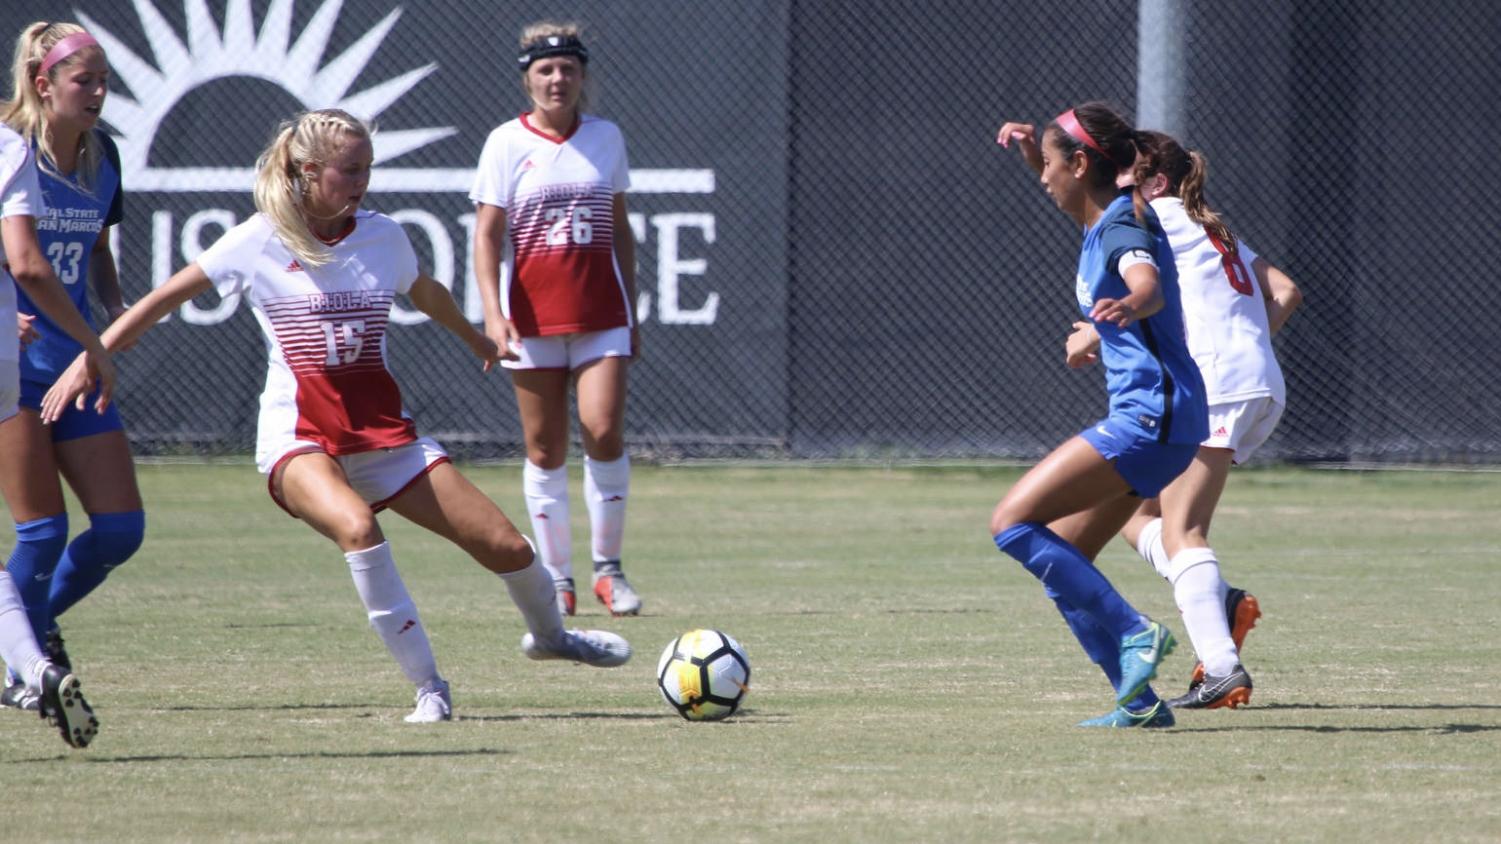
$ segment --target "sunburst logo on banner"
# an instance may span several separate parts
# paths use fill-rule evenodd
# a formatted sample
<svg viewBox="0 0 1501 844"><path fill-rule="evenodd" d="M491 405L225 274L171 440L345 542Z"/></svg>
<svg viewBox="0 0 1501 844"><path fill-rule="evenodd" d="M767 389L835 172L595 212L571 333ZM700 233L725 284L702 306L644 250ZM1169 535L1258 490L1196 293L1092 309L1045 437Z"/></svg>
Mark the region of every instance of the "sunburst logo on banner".
<svg viewBox="0 0 1501 844"><path fill-rule="evenodd" d="M151 168L147 156L158 130L175 105L194 88L221 78L246 77L272 82L297 100L305 109L340 108L370 122L439 67L433 62L352 94L354 84L402 14L396 8L346 50L326 63L322 61L343 0L324 0L294 42L291 30L294 0L272 0L258 34L254 28L250 0L228 0L223 31L219 30L204 0L186 0L187 40L182 41L150 0L132 0L152 54L148 61L103 26L80 12L79 19L105 47L112 68L138 99L115 94L107 99L102 117L121 134L118 140L127 185L134 190L183 191L247 190L253 182L252 168ZM377 161L387 161L458 132L451 126L377 132L373 139ZM433 188L431 178L418 177L409 184L395 184L383 177L384 189Z"/></svg>

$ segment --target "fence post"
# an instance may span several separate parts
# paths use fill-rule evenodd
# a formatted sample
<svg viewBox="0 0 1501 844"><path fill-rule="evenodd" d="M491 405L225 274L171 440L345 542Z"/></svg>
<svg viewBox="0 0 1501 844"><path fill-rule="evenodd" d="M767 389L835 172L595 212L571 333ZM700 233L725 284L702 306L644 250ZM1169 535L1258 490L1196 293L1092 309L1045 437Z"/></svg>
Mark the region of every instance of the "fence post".
<svg viewBox="0 0 1501 844"><path fill-rule="evenodd" d="M1185 92L1184 7L1189 0L1140 0L1138 12L1138 76L1136 125L1141 128L1158 130L1182 138L1185 127Z"/></svg>

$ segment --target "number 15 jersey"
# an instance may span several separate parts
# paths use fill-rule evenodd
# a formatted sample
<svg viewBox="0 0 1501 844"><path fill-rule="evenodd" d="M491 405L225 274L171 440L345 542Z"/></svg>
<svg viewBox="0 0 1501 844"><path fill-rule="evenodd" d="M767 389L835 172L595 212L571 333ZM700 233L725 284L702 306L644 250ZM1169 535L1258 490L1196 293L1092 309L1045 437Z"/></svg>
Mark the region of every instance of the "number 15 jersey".
<svg viewBox="0 0 1501 844"><path fill-rule="evenodd" d="M508 229L507 254L500 269L500 299L503 313L525 337L591 332L633 325L625 285L614 255L613 198L630 186L624 139L613 122L585 114L570 135L560 139L536 131L524 114L492 130L482 151L470 200L504 210Z"/></svg>
<svg viewBox="0 0 1501 844"><path fill-rule="evenodd" d="M258 419L257 466L268 473L282 457L298 451L320 450L334 456L400 446L416 440L416 426L405 409L386 360L386 328L396 293L407 293L419 275L415 254L402 227L385 215L363 210L355 215L353 228L329 247L334 259L321 267L305 267L283 243L266 217L260 213L229 231L196 260L222 296L244 294L263 332L268 348L268 372Z"/></svg>

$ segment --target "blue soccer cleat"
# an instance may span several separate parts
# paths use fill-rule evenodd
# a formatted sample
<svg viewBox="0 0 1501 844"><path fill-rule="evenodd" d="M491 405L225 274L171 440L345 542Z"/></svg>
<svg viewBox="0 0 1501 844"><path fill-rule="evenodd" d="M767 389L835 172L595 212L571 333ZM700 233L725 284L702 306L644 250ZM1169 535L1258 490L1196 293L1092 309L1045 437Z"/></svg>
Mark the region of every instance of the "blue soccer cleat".
<svg viewBox="0 0 1501 844"><path fill-rule="evenodd" d="M1170 630L1155 622L1148 622L1148 628L1140 633L1124 637L1121 642L1120 664L1121 679L1116 700L1120 704L1125 704L1136 698L1156 675L1158 666L1176 646L1176 640Z"/></svg>
<svg viewBox="0 0 1501 844"><path fill-rule="evenodd" d="M1161 700L1141 713L1133 713L1122 707L1118 707L1105 715L1080 722L1078 726L1085 727L1128 728L1166 728L1174 725L1175 719L1171 711Z"/></svg>

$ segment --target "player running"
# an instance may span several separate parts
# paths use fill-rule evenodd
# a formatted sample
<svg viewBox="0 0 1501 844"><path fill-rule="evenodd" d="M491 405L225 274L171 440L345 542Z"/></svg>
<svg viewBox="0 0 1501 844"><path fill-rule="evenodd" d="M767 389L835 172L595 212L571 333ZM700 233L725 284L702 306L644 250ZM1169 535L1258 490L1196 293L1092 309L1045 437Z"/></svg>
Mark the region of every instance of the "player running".
<svg viewBox="0 0 1501 844"><path fill-rule="evenodd" d="M482 151L470 198L475 203L477 219L473 262L483 303L486 333L516 358L502 363L510 370L527 448L522 487L541 557L553 577L561 612L572 616L576 609L571 549L567 459L570 432L569 387L575 385L584 452L584 490L592 534L593 592L614 616L638 615L643 602L622 573L621 556L630 468L623 440L629 363L640 355L640 337L632 306L636 302L634 242L624 199L629 177L624 140L615 123L583 112L589 55L575 25L540 21L522 31L519 66L532 109L492 130Z"/></svg>
<svg viewBox="0 0 1501 844"><path fill-rule="evenodd" d="M81 377L85 390L96 376L101 383L93 411L102 412L113 388L115 372L108 355L57 279L39 244L34 226L43 209L37 172L26 140L0 124L0 248L0 326L17 325L16 284L21 287L36 306L84 349ZM80 682L68 667L55 663L44 651L33 630L15 577L8 567L0 567L0 656L22 681L22 694L35 700L38 713L56 727L70 747L85 747L97 733L99 723L81 692ZM0 331L0 422L15 417L20 390L20 352L16 334ZM0 488L8 508L14 512L27 478L27 455L18 453L12 443L0 443Z"/></svg>
<svg viewBox="0 0 1501 844"><path fill-rule="evenodd" d="M11 514L16 523L17 544L6 565L16 580L34 630L52 660L63 667L72 666L55 620L104 582L107 576L136 553L144 537L145 517L129 445L120 416L111 404L102 414L74 408L46 427L38 414L43 394L80 351L80 344L42 313L33 324L40 337L27 346L20 358L20 411L0 426L0 448L24 461L23 480L13 491ZM112 140L97 124L106 94L109 68L100 44L77 24L37 22L26 27L18 38L12 84L14 93L0 117L30 144L36 159L46 208L36 221L41 247L83 318L93 325L87 289L92 286L111 321L125 311L109 234L123 217L119 155ZM34 710L39 703L11 665L0 704ZM89 527L68 543L69 521L60 478L65 478L89 516ZM37 309L23 289L17 302L20 313L35 314Z"/></svg>
<svg viewBox="0 0 1501 844"><path fill-rule="evenodd" d="M1239 650L1261 612L1256 598L1243 590L1230 588L1221 577L1217 555L1208 542L1209 526L1233 464L1243 463L1267 440L1283 414L1287 389L1270 340L1302 301L1297 284L1238 239L1203 199L1208 167L1203 154L1187 151L1166 133L1144 132L1134 177L1140 192L1160 218L1172 248L1180 279L1188 346L1206 383L1211 434L1202 443L1190 467L1155 499L1143 502L1121 534L1171 583L1187 632L1199 658L1187 693L1168 702L1174 708L1233 708L1250 701L1253 680L1240 661ZM1095 357L1100 338L1091 325L1077 322L1067 345L1070 366L1087 366ZM1079 537L1082 546L1093 545L1090 539ZM1054 528L1072 536L1067 525Z"/></svg>
<svg viewBox="0 0 1501 844"><path fill-rule="evenodd" d="M611 632L564 630L556 605L552 580L506 515L454 468L437 442L418 435L385 360L386 328L395 295L406 294L417 308L465 342L487 372L502 355L496 344L466 321L446 288L419 270L414 250L400 225L385 215L361 209L371 173L373 150L368 127L348 113L333 109L307 112L284 124L258 162L254 197L259 213L233 229L120 318L104 335L106 347L127 347L180 304L211 289L223 296L244 295L264 332L270 355L258 426L257 464L267 476L270 496L290 514L335 542L344 554L372 627L417 692L409 722L445 721L453 717L449 684L440 676L429 640L374 514L387 508L454 543L502 579L529 627L521 648L532 659L565 659L601 667L623 665L632 653L627 641ZM44 399L43 418L53 420L83 389L77 361Z"/></svg>
<svg viewBox="0 0 1501 844"><path fill-rule="evenodd" d="M1200 441L1208 434L1203 382L1184 344L1177 280L1171 249L1153 212L1129 189L1117 189L1117 176L1131 167L1137 155L1136 132L1116 113L1100 103L1086 103L1059 115L1045 130L1039 150L1041 183L1058 207L1084 229L1075 283L1079 309L1100 331L1110 402L1109 415L1054 450L1017 482L995 508L990 524L995 543L1041 581L1088 655L1102 668L1116 690L1116 709L1080 725L1094 727L1167 727L1174 715L1148 686L1160 663L1176 644L1171 632L1137 612L1080 550L1048 527L1062 518L1097 511L1133 511L1142 499L1153 497L1189 465Z"/></svg>

